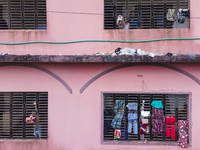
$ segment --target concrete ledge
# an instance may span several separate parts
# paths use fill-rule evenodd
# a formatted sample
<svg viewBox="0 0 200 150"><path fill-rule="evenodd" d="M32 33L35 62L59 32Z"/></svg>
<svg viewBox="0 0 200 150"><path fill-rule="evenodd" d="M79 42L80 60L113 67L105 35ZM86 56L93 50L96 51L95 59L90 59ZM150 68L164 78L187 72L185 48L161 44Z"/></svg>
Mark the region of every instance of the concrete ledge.
<svg viewBox="0 0 200 150"><path fill-rule="evenodd" d="M118 56L106 55L97 55L99 56L91 55L0 55L0 62L33 62L38 63L36 62L43 63L41 62L48 63L117 63L115 62L124 63L129 63L134 62L132 63L139 62L188 62L186 63L193 62L200 62L200 55L191 56L187 55L167 56L158 56L152 57L145 55L141 56L135 55L123 55Z"/></svg>

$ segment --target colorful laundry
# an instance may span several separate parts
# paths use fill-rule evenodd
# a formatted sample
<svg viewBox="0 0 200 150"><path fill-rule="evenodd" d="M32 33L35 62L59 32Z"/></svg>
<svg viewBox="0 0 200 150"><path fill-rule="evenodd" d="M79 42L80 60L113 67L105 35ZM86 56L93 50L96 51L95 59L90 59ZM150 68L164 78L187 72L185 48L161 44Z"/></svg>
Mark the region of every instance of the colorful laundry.
<svg viewBox="0 0 200 150"><path fill-rule="evenodd" d="M133 134L138 134L138 124L137 120L138 118L138 114L136 113L128 113L128 133L131 133L132 131L132 127L133 129Z"/></svg>
<svg viewBox="0 0 200 150"><path fill-rule="evenodd" d="M152 133L154 136L155 137L156 137L163 132L163 125L165 124L164 120L164 116L163 113L164 115L163 109L159 108L156 108L152 107L152 114L151 118L152 124Z"/></svg>
<svg viewBox="0 0 200 150"><path fill-rule="evenodd" d="M176 135L175 126L176 118L174 117L166 117L166 137L170 138L170 136L172 140L173 139L174 140ZM171 128L171 133L170 130L169 125Z"/></svg>
<svg viewBox="0 0 200 150"><path fill-rule="evenodd" d="M115 129L114 134L115 137L113 138L118 138L118 140L121 136L121 130L117 129Z"/></svg>
<svg viewBox="0 0 200 150"><path fill-rule="evenodd" d="M182 148L188 148L188 121L186 120L178 120L178 126L179 136L178 145Z"/></svg>
<svg viewBox="0 0 200 150"><path fill-rule="evenodd" d="M114 109L115 115L112 121L111 126L114 128L120 129L121 127L122 119L124 115L125 101L123 100L116 100L115 104L114 105Z"/></svg>
<svg viewBox="0 0 200 150"><path fill-rule="evenodd" d="M163 109L162 101L160 100L153 100L152 104L151 102L152 107L157 108L159 108Z"/></svg>
<svg viewBox="0 0 200 150"><path fill-rule="evenodd" d="M130 103L128 103L128 109L131 111L137 111L138 107L138 103L132 102Z"/></svg>
<svg viewBox="0 0 200 150"><path fill-rule="evenodd" d="M142 124L141 128L140 129L140 135L142 135L146 133L150 133L149 132L148 119L140 119L140 124Z"/></svg>

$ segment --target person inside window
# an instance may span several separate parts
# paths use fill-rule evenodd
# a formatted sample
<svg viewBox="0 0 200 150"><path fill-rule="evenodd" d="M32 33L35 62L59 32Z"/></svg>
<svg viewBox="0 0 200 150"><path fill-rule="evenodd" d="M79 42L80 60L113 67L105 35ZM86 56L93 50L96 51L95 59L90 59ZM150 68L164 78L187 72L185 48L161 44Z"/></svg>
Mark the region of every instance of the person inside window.
<svg viewBox="0 0 200 150"><path fill-rule="evenodd" d="M122 29L129 29L129 24L128 17L124 17L124 28Z"/></svg>
<svg viewBox="0 0 200 150"><path fill-rule="evenodd" d="M35 116L35 121L33 126L34 132L34 133L35 138L40 138L41 136L41 126L39 124L39 115L38 108L36 102L36 101L32 103L35 105L35 112L32 112L31 116L30 114L30 118L34 118Z"/></svg>
<svg viewBox="0 0 200 150"><path fill-rule="evenodd" d="M129 25L130 27L128 28L133 29L140 29L141 27L141 21L138 17L138 15L136 15L134 11L131 11L130 17L129 20Z"/></svg>

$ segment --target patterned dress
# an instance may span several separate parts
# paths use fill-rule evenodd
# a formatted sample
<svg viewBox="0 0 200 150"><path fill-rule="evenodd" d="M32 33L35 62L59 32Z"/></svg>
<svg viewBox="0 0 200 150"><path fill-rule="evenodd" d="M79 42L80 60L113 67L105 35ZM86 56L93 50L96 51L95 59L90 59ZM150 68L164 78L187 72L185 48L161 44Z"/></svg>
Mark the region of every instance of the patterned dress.
<svg viewBox="0 0 200 150"><path fill-rule="evenodd" d="M181 148L187 148L188 146L188 121L186 120L180 120L179 119L178 124L179 138L178 143Z"/></svg>
<svg viewBox="0 0 200 150"><path fill-rule="evenodd" d="M154 136L155 137L159 136L157 135L163 132L163 125L165 124L164 122L164 118L163 109L159 108L156 108L152 107L152 114L151 118L152 122L152 133Z"/></svg>

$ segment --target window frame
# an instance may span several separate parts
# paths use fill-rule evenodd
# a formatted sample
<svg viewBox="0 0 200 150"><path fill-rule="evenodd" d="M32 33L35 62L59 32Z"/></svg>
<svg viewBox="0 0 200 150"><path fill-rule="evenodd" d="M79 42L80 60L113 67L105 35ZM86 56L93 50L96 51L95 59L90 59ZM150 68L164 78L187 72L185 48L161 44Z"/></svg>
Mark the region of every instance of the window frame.
<svg viewBox="0 0 200 150"><path fill-rule="evenodd" d="M183 26L180 22L177 24L178 21L174 21L174 28L173 28L173 24L172 22L167 20L167 11L172 8L176 10L178 13L178 9L187 9L190 10L190 1L192 0L188 0L188 3L187 8L184 7L186 6L182 4L183 2L179 0L175 0L177 1L172 4L171 3L164 0L162 0L161 4L159 4L156 0L155 2L151 1L149 3L145 2L144 3L140 0L137 2L130 2L127 0L117 2L117 0L104 0L104 22L103 27L104 25L104 30L114 30L118 29L116 23L117 19L117 15L121 14L122 15L126 14L128 18L129 17L131 11L135 11L138 16L139 20L144 21L143 19L147 20L144 22L151 22L149 23L143 23L147 25L141 27L141 29L190 29L190 21L191 23L190 15L190 11L189 13L189 24L188 22L186 26ZM151 13L147 14L145 13L148 11L145 11L147 6ZM161 14L160 12L161 8L160 10L161 5L163 5L163 10ZM186 15L185 15L184 19L188 20L188 16ZM158 22L163 22L163 26ZM112 28L110 24L109 26L109 21L111 25L112 23ZM125 7L125 9L119 9L122 8ZM108 17L108 16L112 14L112 16ZM109 18L113 18L114 19L109 19ZM111 24L111 20L113 21ZM131 30L133 29L128 29Z"/></svg>
<svg viewBox="0 0 200 150"><path fill-rule="evenodd" d="M170 94L176 95L181 94L187 94L188 96L188 122L189 126L188 131L189 138L188 139L189 143L188 144L189 148L191 145L192 137L191 124L192 126L191 120L192 122L191 113L191 109L192 101L191 97L192 93L190 92L153 92L155 91L149 92L140 92L142 91L137 92L135 91L129 92L125 91L127 92L118 91L120 92L114 91L102 91L101 94L101 144L114 144L131 145L162 145L175 146L179 145L175 142L157 141L149 141L146 143L143 141L138 141L134 140L115 142L118 140L111 140L105 141L104 138L104 94L109 94L107 93L114 94L163 94L161 95L167 94L165 95Z"/></svg>
<svg viewBox="0 0 200 150"><path fill-rule="evenodd" d="M1 23L0 26L0 30L43 30L47 30L47 0L36 0L38 1L32 0L33 1L23 0L16 1L10 0L4 0L0 3L1 9L0 15L1 13L3 20L5 20L7 24L7 28L5 27L1 27Z"/></svg>
<svg viewBox="0 0 200 150"><path fill-rule="evenodd" d="M35 139L34 135L32 134L34 133L33 126L35 124L29 124L25 122L26 117L29 117L31 113L35 110L35 107L33 103L35 100L37 103L37 105L40 119L39 122L42 129L40 139L47 139L48 137L48 98L49 100L48 92L42 91L38 92L34 92L30 91L32 92L0 92L0 105L1 109L3 107L0 118L2 123L0 130L2 134L1 136L0 134L0 139L22 139L20 140L27 139ZM5 134L5 130L3 133L4 125L3 121L8 122L5 125L10 127L7 128L7 135ZM9 119L8 117L5 121L3 115L5 114L9 114Z"/></svg>

